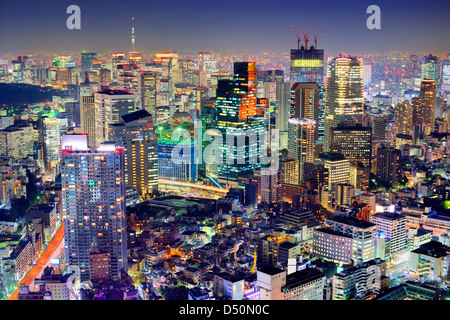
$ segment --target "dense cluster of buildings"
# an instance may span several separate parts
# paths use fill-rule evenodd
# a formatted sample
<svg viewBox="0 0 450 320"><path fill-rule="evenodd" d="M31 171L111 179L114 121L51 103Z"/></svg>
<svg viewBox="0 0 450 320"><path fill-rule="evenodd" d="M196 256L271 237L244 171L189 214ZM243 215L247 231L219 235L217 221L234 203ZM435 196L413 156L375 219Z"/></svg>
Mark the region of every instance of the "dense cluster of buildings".
<svg viewBox="0 0 450 320"><path fill-rule="evenodd" d="M47 58L20 56L1 65L0 82L53 86L62 93L51 101L21 109L7 108L0 110L0 284L2 299L16 294L18 300L148 300L169 299L204 300L438 300L447 298L450 256L450 202L448 126L450 115L446 102L450 89L449 58L433 56L382 57L342 55L326 59L322 49L299 41L298 49L291 49L287 67L265 70L255 61L233 59L214 52L199 51L195 59L174 51L154 53L150 56L138 51L103 54L82 51L80 61L71 56L56 56L49 62ZM43 269L28 282L28 272L37 265ZM62 231L63 237L56 251L51 242ZM52 257L40 265L44 251L52 251ZM386 60L394 66L389 71L382 68Z"/></svg>

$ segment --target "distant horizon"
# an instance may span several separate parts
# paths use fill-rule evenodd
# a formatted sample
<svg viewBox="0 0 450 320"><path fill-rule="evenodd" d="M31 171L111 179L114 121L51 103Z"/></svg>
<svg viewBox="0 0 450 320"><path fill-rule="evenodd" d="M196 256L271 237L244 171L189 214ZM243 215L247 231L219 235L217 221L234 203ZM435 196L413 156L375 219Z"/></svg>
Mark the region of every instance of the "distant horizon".
<svg viewBox="0 0 450 320"><path fill-rule="evenodd" d="M341 1L323 0L320 5L313 2L300 2L292 0L282 0L278 2L252 0L219 2L204 0L183 1L173 0L170 4L159 1L131 1L125 5L122 1L114 0L89 1L85 0L67 1L43 0L38 3L31 0L23 0L18 10L16 3L0 0L0 34L1 52L49 51L53 52L86 50L96 52L131 52L131 17L135 18L136 51L155 52L168 50L181 51L208 51L223 52L227 49L252 52L260 50L282 51L287 52L296 46L296 39L291 26L309 31L313 28L315 33L326 27L318 39L319 47L330 53L351 52L369 54L379 52L450 52L450 44L447 40L450 29L450 24L446 14L450 11L450 1L440 0L425 3L418 0L401 0L395 1L379 0L374 3L367 0L345 0ZM69 30L66 26L67 15L66 10L73 3L81 8L81 30ZM378 5L381 10L381 30L369 30L366 26L366 21L370 15L365 12L370 4ZM314 43L311 34L310 43Z"/></svg>
<svg viewBox="0 0 450 320"><path fill-rule="evenodd" d="M225 51L211 50L189 50L191 51L183 50L157 50L153 51L137 50L135 52L140 52L144 55L152 55L159 53L171 51L179 53L181 56L186 55L198 54L198 52L204 51L214 53L218 53L222 55L257 55L262 54L265 52L269 54L274 53L289 54L291 49L283 50L260 49L253 51L247 51L229 50ZM324 50L325 56L337 57L341 54L347 56L351 55L359 58L367 56L400 54L405 55L410 55L415 54L421 57L430 54L438 56L449 55L450 57L450 50L436 51L416 51L404 50L359 52L344 52L342 51L334 53ZM102 51L82 49L78 51L74 50L47 51L41 50L26 50L15 52L2 52L0 49L0 57L22 55L36 55L40 54L45 55L52 55L59 56L68 55L75 56L73 55L81 56L82 51L95 53L98 55L102 55L122 52L126 54L132 51L116 50L108 50Z"/></svg>

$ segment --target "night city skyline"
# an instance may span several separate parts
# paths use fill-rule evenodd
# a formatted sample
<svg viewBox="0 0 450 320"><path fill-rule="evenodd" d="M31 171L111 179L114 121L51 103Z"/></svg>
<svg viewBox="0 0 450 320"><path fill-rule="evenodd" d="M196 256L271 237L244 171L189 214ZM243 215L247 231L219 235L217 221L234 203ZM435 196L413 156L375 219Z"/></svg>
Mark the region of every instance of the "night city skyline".
<svg viewBox="0 0 450 320"><path fill-rule="evenodd" d="M151 318L161 311L166 318L249 316L283 319L313 311L315 316L349 315L354 306L327 308L327 302L335 300L437 301L450 299L450 0L342 0L305 1L301 0L191 0L150 0L0 1L0 304L10 300L44 301L45 308L22 308L47 316L56 314L49 301L149 300ZM117 307L97 309L103 318L105 309L116 312ZM414 308L398 308L401 316ZM129 315L135 308L120 308Z"/></svg>

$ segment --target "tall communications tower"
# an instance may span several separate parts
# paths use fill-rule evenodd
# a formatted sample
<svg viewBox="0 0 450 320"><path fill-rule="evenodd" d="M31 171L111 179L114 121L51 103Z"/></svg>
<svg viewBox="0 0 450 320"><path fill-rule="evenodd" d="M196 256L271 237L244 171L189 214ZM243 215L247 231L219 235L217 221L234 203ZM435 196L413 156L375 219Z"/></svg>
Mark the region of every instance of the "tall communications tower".
<svg viewBox="0 0 450 320"><path fill-rule="evenodd" d="M131 36L132 48L132 52L136 51L135 50L135 40L134 25L134 17L132 17L132 29L131 29L132 31Z"/></svg>

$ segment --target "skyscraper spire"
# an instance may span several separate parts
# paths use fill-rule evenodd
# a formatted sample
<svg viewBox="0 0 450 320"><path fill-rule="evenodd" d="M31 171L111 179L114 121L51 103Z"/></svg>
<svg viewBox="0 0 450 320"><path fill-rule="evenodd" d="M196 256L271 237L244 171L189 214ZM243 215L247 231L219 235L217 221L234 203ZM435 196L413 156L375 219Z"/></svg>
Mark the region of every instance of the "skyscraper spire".
<svg viewBox="0 0 450 320"><path fill-rule="evenodd" d="M131 28L132 32L131 36L132 46L132 52L136 51L135 50L135 41L134 26L134 17L132 17L132 30Z"/></svg>

